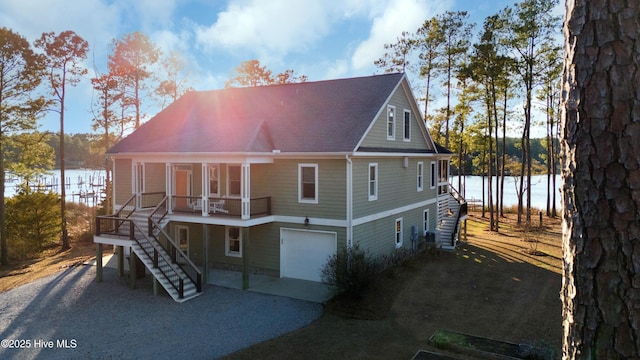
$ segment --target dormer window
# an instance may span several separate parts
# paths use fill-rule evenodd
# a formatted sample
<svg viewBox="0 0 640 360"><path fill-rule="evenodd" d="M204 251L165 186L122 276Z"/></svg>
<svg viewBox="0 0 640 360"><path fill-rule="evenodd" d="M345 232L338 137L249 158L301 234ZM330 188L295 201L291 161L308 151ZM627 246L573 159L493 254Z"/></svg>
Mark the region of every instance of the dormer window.
<svg viewBox="0 0 640 360"><path fill-rule="evenodd" d="M395 107L393 106L388 106L387 109L387 139L390 140L395 140Z"/></svg>

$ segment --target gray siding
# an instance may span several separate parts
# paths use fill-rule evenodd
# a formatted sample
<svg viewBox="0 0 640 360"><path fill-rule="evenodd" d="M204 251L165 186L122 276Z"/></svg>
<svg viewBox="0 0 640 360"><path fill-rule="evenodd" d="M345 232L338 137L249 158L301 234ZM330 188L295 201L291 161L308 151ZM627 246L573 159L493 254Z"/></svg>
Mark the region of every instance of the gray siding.
<svg viewBox="0 0 640 360"><path fill-rule="evenodd" d="M389 100L388 104L384 105L383 110L375 121L372 127L361 144L362 147L385 148L407 149L422 150L426 149L433 150L425 139L423 131L425 127L420 113L413 109L408 98L406 93L402 87L399 87ZM387 140L387 105L395 106L395 140ZM403 132L404 110L411 110L411 134L410 141L403 141Z"/></svg>
<svg viewBox="0 0 640 360"><path fill-rule="evenodd" d="M403 247L409 249L412 247L411 230L412 225L417 227L419 237L423 232L423 214L425 209L430 209L430 214L429 219L431 232L435 229L437 222L437 206L431 205L379 219L354 227L353 233L354 243L358 243L375 258L385 254L392 254L395 250L395 223L396 219L403 218Z"/></svg>
<svg viewBox="0 0 640 360"><path fill-rule="evenodd" d="M408 158L408 167L404 168L404 160L401 156L397 158L359 158L353 160L353 200L354 206L353 215L355 219L366 216L432 199L436 197L436 190L429 187L430 172L430 160L426 158ZM378 163L378 193L377 200L369 201L368 193L369 179L369 167L370 163ZM417 191L417 162L423 162L423 191Z"/></svg>
<svg viewBox="0 0 640 360"><path fill-rule="evenodd" d="M276 222L252 227L249 230L249 259L252 272L267 272L275 275L279 274L280 268L280 229L285 228L328 231L337 232L338 248L346 246L346 228L321 226L305 226L298 224ZM225 256L225 226L219 226L209 225L209 251L208 255L210 266L240 270L243 263L243 259L238 257Z"/></svg>
<svg viewBox="0 0 640 360"><path fill-rule="evenodd" d="M277 215L318 217L332 219L346 219L346 162L343 158L334 160L276 160L265 173L268 182L267 186L272 197L272 212ZM300 163L311 164L318 164L318 204L298 203L298 167Z"/></svg>

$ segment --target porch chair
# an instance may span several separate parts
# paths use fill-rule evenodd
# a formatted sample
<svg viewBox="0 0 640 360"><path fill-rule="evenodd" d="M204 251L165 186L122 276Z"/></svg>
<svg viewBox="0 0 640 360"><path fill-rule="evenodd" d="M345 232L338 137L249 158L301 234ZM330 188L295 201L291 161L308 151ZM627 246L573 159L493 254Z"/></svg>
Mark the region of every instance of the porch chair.
<svg viewBox="0 0 640 360"><path fill-rule="evenodd" d="M212 213L220 212L223 213L228 214L229 212L228 210L224 209L225 200L220 200L216 201L211 201L210 204L210 209Z"/></svg>

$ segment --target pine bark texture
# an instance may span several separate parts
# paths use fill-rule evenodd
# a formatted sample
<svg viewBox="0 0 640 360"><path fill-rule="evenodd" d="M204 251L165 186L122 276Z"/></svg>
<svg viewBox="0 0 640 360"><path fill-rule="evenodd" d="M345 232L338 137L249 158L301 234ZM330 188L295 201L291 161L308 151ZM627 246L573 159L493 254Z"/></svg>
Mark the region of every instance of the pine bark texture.
<svg viewBox="0 0 640 360"><path fill-rule="evenodd" d="M563 359L640 359L640 0L566 0L565 42L565 59L562 126L563 224L563 242L564 274L562 290L564 328Z"/></svg>

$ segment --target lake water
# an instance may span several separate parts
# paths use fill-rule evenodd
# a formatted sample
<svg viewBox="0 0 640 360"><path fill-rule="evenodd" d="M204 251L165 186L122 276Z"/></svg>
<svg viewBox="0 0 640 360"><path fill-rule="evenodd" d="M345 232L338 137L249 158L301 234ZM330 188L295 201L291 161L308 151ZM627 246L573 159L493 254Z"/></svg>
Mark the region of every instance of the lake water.
<svg viewBox="0 0 640 360"><path fill-rule="evenodd" d="M90 205L96 200L91 196L81 198L80 194L89 194L94 193L99 195L100 190L104 188L105 178L105 170L81 169L69 169L64 172L67 179L67 186L66 195L67 201L84 202ZM532 177L532 207L544 210L546 209L547 187L547 175L537 175ZM468 200L482 200L483 186L481 176L467 176L462 178L465 196ZM505 206L517 205L517 199L515 183L517 178L509 176L505 178L505 187L504 202ZM54 170L39 181L53 191L59 192L60 186L60 170ZM15 195L17 182L6 182L5 196L10 197ZM561 205L559 188L561 177L556 175L556 208L560 211ZM454 187L458 188L458 177L454 176L449 179ZM488 204L488 198L485 191L485 200ZM494 188L497 186L494 176ZM488 181L485 177L485 187Z"/></svg>
<svg viewBox="0 0 640 360"><path fill-rule="evenodd" d="M547 175L536 175L532 177L532 192L531 207L546 211L547 195ZM465 196L467 200L482 200L483 191L485 194L485 204L488 204L488 200L487 189L483 189L482 176L467 176L462 178L464 190L466 191ZM516 186L516 178L511 176L505 177L504 192L504 205L507 206L517 205L518 201ZM561 194L559 191L561 180L561 175L556 175L556 208L559 212L561 208ZM451 183L456 189L458 186L458 177L454 176L449 179ZM494 202L495 200L496 177L493 178L494 192ZM485 186L488 187L488 178L485 176ZM526 191L523 199L525 207L526 205ZM518 178L517 185L519 187L520 183Z"/></svg>
<svg viewBox="0 0 640 360"><path fill-rule="evenodd" d="M66 185L66 201L81 202L91 205L100 201L100 191L104 189L105 179L105 170L83 169L65 169ZM60 170L52 170L49 175L42 176L38 182L48 190L59 193L61 180ZM5 182L5 197L12 197L16 192L16 187L19 182L14 179Z"/></svg>

